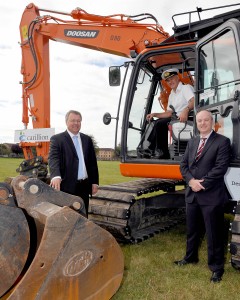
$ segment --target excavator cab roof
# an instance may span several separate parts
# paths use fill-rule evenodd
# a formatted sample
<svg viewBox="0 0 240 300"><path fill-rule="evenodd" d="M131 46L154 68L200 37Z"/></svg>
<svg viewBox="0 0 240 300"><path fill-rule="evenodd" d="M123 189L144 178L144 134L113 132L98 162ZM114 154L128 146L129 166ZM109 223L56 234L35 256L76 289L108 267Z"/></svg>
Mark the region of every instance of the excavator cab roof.
<svg viewBox="0 0 240 300"><path fill-rule="evenodd" d="M225 8L233 6L240 5L240 4L232 4L234 5L229 5L217 7L206 9L204 9L197 7L197 10L193 11L190 11L173 15L172 18L174 26L172 28L175 33L164 40L159 44L155 44L147 45L146 48L153 48L157 46L174 45L180 45L187 42L192 42L196 43L200 39L207 35L210 32L219 26L223 23L233 18L240 20L240 9L235 10L216 15L210 18L201 19L200 13L206 11ZM188 22L180 25L177 25L175 18L181 16L185 16L183 15L188 15ZM192 21L193 14L198 14L199 21Z"/></svg>
<svg viewBox="0 0 240 300"><path fill-rule="evenodd" d="M197 10L173 15L172 18L174 25L173 29L174 33L173 37L177 41L185 41L189 39L193 39L197 40L203 37L211 31L223 23L230 19L234 18L240 20L240 9L235 10L217 15L210 18L205 19L201 20L200 15L201 12L206 11L225 8L232 6L240 5L239 3L237 4L229 5L211 8L207 9L197 8ZM189 22L185 24L181 25L177 25L174 18L178 16L182 16L187 14L189 17ZM192 22L191 19L193 13L198 13L199 21ZM171 40L171 37L168 39Z"/></svg>

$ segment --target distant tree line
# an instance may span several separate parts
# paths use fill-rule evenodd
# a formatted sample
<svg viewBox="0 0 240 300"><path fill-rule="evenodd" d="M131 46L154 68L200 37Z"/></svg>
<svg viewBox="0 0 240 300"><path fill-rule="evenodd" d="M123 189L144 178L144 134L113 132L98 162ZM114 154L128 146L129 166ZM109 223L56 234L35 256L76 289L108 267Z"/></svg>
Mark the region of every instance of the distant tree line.
<svg viewBox="0 0 240 300"><path fill-rule="evenodd" d="M1 145L0 143L0 156L9 157L23 157L23 150L19 145L19 144L2 143ZM98 154L99 150L99 148L96 139L92 136L90 135L92 139L94 147L96 154ZM119 143L117 147L115 150L115 155L116 157L120 157L120 150L121 146Z"/></svg>
<svg viewBox="0 0 240 300"><path fill-rule="evenodd" d="M21 147L17 144L9 144L3 143L1 144L0 145L0 156L9 157L23 157L23 151Z"/></svg>

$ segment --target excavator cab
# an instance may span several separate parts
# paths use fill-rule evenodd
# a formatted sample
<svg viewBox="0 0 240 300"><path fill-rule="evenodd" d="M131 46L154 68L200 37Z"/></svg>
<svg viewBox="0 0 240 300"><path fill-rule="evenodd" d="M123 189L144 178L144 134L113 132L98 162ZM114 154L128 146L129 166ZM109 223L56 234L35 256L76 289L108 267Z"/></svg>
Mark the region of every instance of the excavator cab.
<svg viewBox="0 0 240 300"><path fill-rule="evenodd" d="M234 115L239 82L238 54L239 48L235 37L237 33L238 20L228 21L217 28L209 18L205 23L201 21L191 24L190 39L186 39L186 31L190 30L188 26L176 27L176 34L158 45L149 47L140 55L136 59L132 66L131 76L127 90L123 117L121 141L121 154L122 162L120 167L122 174L127 176L157 178L180 179L179 165L189 139L198 133L195 124L195 115L198 110L206 109L212 112L215 122L214 130L229 137L232 141L234 157L239 157L239 143L236 139L238 130ZM169 89L161 78L163 71L169 68L178 68L181 81L185 84L191 84L195 91L195 102L194 109L189 116L188 124L182 124L177 121L171 121L168 141L170 153L170 159L159 159L142 155L142 151L148 147L148 137L154 125L145 120L148 113L166 111L168 101ZM213 29L213 37L209 42L205 36L208 25ZM227 58L223 53L231 53L231 61L226 64ZM226 14L225 18L230 18L233 14ZM229 23L231 27L226 27Z"/></svg>
<svg viewBox="0 0 240 300"><path fill-rule="evenodd" d="M124 174L126 165L131 165L126 174L134 176L139 176L139 171L135 172L136 168L140 168L140 165L149 166L148 170L144 172L144 177L162 177L162 170L169 165L173 166L178 166L187 144L187 142L193 135L194 116L192 111L186 124L180 123L173 115L172 120L169 124L169 130L168 139L170 155L170 159L163 160L148 156L144 151L148 148L149 144L148 138L153 128L154 120L149 123L146 119L147 114L166 111L170 89L161 77L163 71L169 68L178 68L180 79L184 84L191 84L193 87L195 83L195 45L192 41L178 47L172 46L167 46L163 43L157 47L152 47L141 56L125 70L128 72L131 68L131 74L130 85L128 86L123 118L122 134L121 138L122 168ZM164 171L164 178L181 178L177 167L175 174L171 173L167 175ZM156 176L156 170L152 172L150 168L153 165L160 170Z"/></svg>

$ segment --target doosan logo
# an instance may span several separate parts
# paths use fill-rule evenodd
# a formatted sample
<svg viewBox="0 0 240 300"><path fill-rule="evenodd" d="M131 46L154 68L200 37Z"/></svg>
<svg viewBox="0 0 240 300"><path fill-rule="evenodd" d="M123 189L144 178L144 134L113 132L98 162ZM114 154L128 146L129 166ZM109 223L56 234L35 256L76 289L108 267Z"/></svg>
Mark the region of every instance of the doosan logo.
<svg viewBox="0 0 240 300"><path fill-rule="evenodd" d="M65 29L64 32L65 36L69 37L80 38L96 38L98 36L99 32L98 30L75 30Z"/></svg>

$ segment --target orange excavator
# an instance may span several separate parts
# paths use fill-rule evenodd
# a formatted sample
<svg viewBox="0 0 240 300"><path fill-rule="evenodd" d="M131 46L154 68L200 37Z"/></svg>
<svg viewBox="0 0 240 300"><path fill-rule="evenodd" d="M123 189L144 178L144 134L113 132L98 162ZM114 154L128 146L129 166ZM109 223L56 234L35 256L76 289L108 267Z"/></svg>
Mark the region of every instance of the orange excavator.
<svg viewBox="0 0 240 300"><path fill-rule="evenodd" d="M31 4L26 7L20 25L22 54L23 122L26 130L31 116L34 130L50 128L49 40L67 43L78 46L132 58L124 64L125 71L123 87L128 84L124 108L121 135L121 157L120 170L123 175L143 178L132 182L99 187L99 192L90 200L89 220L84 219L84 208L80 199L51 189L47 183L47 160L49 148L49 141L37 140L30 142L21 141L25 159L18 169L21 175L0 186L0 214L6 217L0 218L1 226L7 233L8 244L0 252L7 267L1 270L0 296L16 285L8 299L37 299L109 299L117 290L121 281L123 262L121 253L109 231L120 241L136 243L172 227L184 218L184 183L179 170L180 160L189 139L198 132L195 126L195 112L199 109L207 109L213 114L215 122L215 130L229 137L232 143L232 159L225 180L231 202L235 206L231 245L232 265L240 269L239 191L240 183L239 173L240 169L240 116L239 112L240 102L240 59L240 9L227 12L202 20L200 16L202 9L173 16L174 33L171 37L166 33L153 16L148 14L133 16L120 15L104 16L91 15L80 9L73 10L70 14L42 9ZM146 114L166 108L169 91L160 77L166 68L178 68L183 82L195 85L195 107L189 119L185 124L173 119L169 127L169 143L170 159L161 159L154 157L147 157L142 154L148 146L148 137L153 124L146 121ZM119 85L120 67L110 67L110 84ZM174 20L179 16L189 16L188 23L178 26ZM18 263L12 265L10 249L16 249L14 258ZM105 124L109 124L112 118L107 112L103 117ZM206 10L227 9L237 4L212 8ZM141 23L145 18L151 18L156 23ZM119 258L119 265L112 261L112 254ZM192 22L192 14L197 14L200 20ZM100 271L102 277L96 280L93 276ZM9 228L13 228L12 234L13 238L9 236ZM12 217L5 219L12 210ZM64 16L69 20L64 20L57 16ZM92 286L93 280L97 284ZM127 84L126 78L130 78Z"/></svg>
<svg viewBox="0 0 240 300"><path fill-rule="evenodd" d="M21 72L23 76L22 85L22 94L23 112L22 121L25 129L21 131L20 142L25 158L18 170L21 175L38 178L46 182L48 172L47 163L49 148L49 141L43 141L42 137L48 137L48 133L32 135L41 137L37 140L30 141L26 137L30 117L35 131L50 128L50 77L49 46L50 40L60 42L130 58L135 59L141 54L148 51L148 47L161 44L170 37L159 24L154 16L147 14L132 16L119 14L108 16L101 16L89 14L84 10L77 8L69 14L56 11L51 11L38 8L33 4L29 4L23 13L20 25L22 57ZM136 202L136 195L142 194L143 183L139 182L135 188L129 187L117 189L111 187L105 190L105 186L90 202L89 219L111 232L119 240L127 242L137 242L147 235L152 234L155 223L162 223L161 228L167 228L175 223L175 214L182 214L182 207L184 203L183 196L176 192L172 198L180 199L177 208L171 204L163 204L166 200L158 201L158 196L151 199L159 212L153 217L146 211L153 211L148 205L152 206L150 199L146 202L144 197ZM156 190L175 191L175 181L150 181L145 179L144 195L148 189ZM162 82L163 90L158 94L161 94L161 106L166 110L169 88ZM143 174L139 173L135 176L150 178L147 168ZM192 82L192 78L185 77L181 79L187 83ZM48 14L40 16L40 12ZM68 20L60 18L68 16ZM149 19L149 23L142 22ZM110 74L115 74L113 69ZM146 216L144 221L143 212Z"/></svg>

